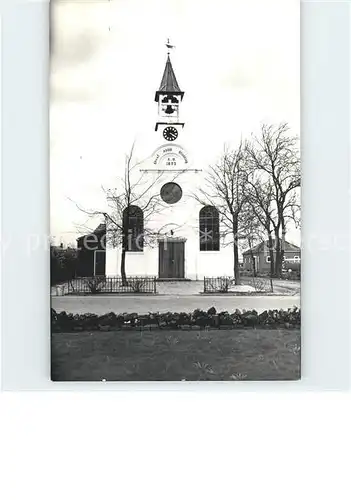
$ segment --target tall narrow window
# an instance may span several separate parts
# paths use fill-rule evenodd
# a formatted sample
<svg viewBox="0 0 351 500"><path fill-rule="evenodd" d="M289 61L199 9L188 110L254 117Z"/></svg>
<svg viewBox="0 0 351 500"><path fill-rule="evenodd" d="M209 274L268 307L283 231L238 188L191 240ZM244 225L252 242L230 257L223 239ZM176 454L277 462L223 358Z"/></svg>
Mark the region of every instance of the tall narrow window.
<svg viewBox="0 0 351 500"><path fill-rule="evenodd" d="M220 247L219 220L219 215L218 211L215 207L211 206L205 206L200 210L199 215L199 235L200 251L219 251Z"/></svg>
<svg viewBox="0 0 351 500"><path fill-rule="evenodd" d="M126 250L132 252L142 252L144 245L144 220L142 208L132 205L123 210L123 244Z"/></svg>

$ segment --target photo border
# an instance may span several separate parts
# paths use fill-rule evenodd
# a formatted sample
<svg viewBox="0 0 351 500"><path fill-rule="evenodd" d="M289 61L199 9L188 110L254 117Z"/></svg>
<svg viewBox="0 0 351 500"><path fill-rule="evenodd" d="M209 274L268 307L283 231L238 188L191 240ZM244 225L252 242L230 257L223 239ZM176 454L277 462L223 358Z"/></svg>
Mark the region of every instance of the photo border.
<svg viewBox="0 0 351 500"><path fill-rule="evenodd" d="M301 4L301 95L302 191L303 222L302 233L303 276L302 281L302 380L297 382L194 383L50 382L50 310L49 249L40 244L33 251L34 241L49 238L49 8L48 2L33 1L8 4L2 11L2 79L1 83L2 109L2 309L2 385L4 390L128 390L152 390L211 391L215 389L232 393L239 391L268 391L345 390L350 388L350 317L349 313L350 251L350 4L346 2L324 2L306 1Z"/></svg>

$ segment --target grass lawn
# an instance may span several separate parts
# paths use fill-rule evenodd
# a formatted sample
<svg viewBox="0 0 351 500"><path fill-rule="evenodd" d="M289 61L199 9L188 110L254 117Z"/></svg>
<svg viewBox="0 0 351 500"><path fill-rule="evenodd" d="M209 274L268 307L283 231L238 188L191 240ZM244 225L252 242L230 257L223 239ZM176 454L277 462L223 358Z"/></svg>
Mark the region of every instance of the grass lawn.
<svg viewBox="0 0 351 500"><path fill-rule="evenodd" d="M130 331L125 331L52 333L52 380L59 381L154 381L240 380L295 380L300 378L300 330L280 329L242 329L238 330L216 330Z"/></svg>

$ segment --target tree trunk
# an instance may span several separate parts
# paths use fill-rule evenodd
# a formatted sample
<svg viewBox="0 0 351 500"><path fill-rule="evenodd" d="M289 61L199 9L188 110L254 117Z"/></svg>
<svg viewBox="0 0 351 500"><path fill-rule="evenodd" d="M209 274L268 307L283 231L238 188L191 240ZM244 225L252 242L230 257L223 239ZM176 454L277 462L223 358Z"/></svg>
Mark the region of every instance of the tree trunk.
<svg viewBox="0 0 351 500"><path fill-rule="evenodd" d="M233 227L233 238L234 242L233 246L234 262L234 273L235 285L239 285L241 284L240 273L239 262L238 241L238 225L237 220Z"/></svg>
<svg viewBox="0 0 351 500"><path fill-rule="evenodd" d="M275 231L275 266L274 275L279 278L281 275L281 243L279 235L279 229L278 227Z"/></svg>
<svg viewBox="0 0 351 500"><path fill-rule="evenodd" d="M274 290L273 289L273 282L271 273L269 278L270 282L270 290L272 294Z"/></svg>
<svg viewBox="0 0 351 500"><path fill-rule="evenodd" d="M253 265L252 268L253 272L253 276L256 277L256 268L254 256L252 249L251 239L249 238L248 240L250 256L252 260Z"/></svg>
<svg viewBox="0 0 351 500"><path fill-rule="evenodd" d="M268 230L268 242L269 246L270 264L270 271L269 275L270 285L270 290L273 294L273 280L275 265L274 253L272 237L271 232L272 231Z"/></svg>
<svg viewBox="0 0 351 500"><path fill-rule="evenodd" d="M121 268L122 286L128 286L125 266L126 256L126 249L130 249L129 232L129 203L123 213L122 245L121 262Z"/></svg>
<svg viewBox="0 0 351 500"><path fill-rule="evenodd" d="M121 272L122 282L122 286L127 286L128 283L127 282L126 272L125 268L126 252L124 245L122 246L121 263L121 269L120 267Z"/></svg>
<svg viewBox="0 0 351 500"><path fill-rule="evenodd" d="M282 228L282 233L281 250L281 261L280 274L280 278L282 274L282 270L284 261L285 243L286 228L285 227L284 223L283 221Z"/></svg>
<svg viewBox="0 0 351 500"><path fill-rule="evenodd" d="M256 271L256 267L254 255L252 250L250 247L250 256L252 260L252 265L253 275L255 278L257 274Z"/></svg>

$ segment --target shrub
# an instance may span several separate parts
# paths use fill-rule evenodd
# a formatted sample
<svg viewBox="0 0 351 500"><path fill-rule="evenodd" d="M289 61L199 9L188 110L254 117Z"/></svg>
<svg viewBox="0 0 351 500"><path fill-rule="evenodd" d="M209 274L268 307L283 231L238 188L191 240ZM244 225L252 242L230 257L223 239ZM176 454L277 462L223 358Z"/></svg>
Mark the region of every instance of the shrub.
<svg viewBox="0 0 351 500"><path fill-rule="evenodd" d="M106 283L106 279L105 276L92 276L94 277L90 277L84 278L83 282L88 288L90 293L92 294L96 294L100 292L104 287Z"/></svg>
<svg viewBox="0 0 351 500"><path fill-rule="evenodd" d="M69 248L57 247L50 244L50 280L51 286L59 284L74 278L77 274L78 256L78 252L76 248L68 247Z"/></svg>
<svg viewBox="0 0 351 500"><path fill-rule="evenodd" d="M269 279L261 277L254 277L249 281L249 285L253 287L254 288L256 292L270 291L270 283Z"/></svg>
<svg viewBox="0 0 351 500"><path fill-rule="evenodd" d="M227 293L235 284L235 280L233 277L223 276L217 277L204 277L204 293Z"/></svg>
<svg viewBox="0 0 351 500"><path fill-rule="evenodd" d="M141 278L139 279L131 280L128 283L134 293L140 293L147 288L148 283L146 279Z"/></svg>

